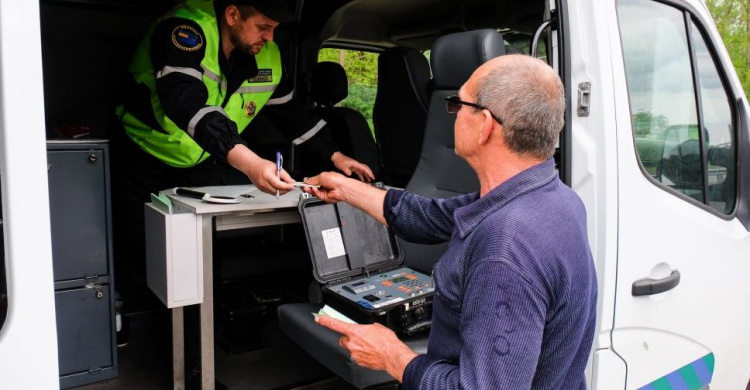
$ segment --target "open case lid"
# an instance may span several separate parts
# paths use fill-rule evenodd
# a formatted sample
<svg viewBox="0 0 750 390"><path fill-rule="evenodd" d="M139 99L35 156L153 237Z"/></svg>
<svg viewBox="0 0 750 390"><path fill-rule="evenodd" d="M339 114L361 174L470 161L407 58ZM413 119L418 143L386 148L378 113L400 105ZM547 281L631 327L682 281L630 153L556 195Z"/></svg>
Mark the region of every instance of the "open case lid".
<svg viewBox="0 0 750 390"><path fill-rule="evenodd" d="M391 230L364 212L344 202L329 204L314 197L302 197L298 206L307 239L312 261L314 278L319 282L325 284L358 276L367 272L377 272L398 266L404 261L398 241Z"/></svg>

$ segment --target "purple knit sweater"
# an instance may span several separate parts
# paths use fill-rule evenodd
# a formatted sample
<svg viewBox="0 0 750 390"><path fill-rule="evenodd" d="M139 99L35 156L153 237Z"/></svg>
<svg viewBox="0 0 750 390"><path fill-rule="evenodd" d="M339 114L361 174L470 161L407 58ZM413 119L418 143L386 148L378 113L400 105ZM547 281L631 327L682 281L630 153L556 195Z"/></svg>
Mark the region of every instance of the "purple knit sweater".
<svg viewBox="0 0 750 390"><path fill-rule="evenodd" d="M524 171L498 186L480 199L477 193L446 199L427 199L402 191L390 190L386 196L384 212L388 225L401 237L412 242L431 243L450 240L448 250L435 266L436 292L434 298L432 324L427 353L416 358L407 366L403 380L403 389L586 389L584 371L593 341L597 292L595 269L587 239L585 210L579 197L560 181L551 159Z"/></svg>

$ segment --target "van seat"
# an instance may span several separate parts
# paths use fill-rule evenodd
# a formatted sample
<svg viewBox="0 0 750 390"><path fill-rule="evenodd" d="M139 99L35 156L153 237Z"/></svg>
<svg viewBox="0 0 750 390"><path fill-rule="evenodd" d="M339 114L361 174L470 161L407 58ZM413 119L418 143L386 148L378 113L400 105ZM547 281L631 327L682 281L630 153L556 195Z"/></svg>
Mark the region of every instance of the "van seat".
<svg viewBox="0 0 750 390"><path fill-rule="evenodd" d="M369 166L376 178L380 178L380 164L376 144L369 126L363 114L351 108L335 106L348 96L348 81L345 69L339 64L335 62L321 62L315 64L311 71L311 79L310 94L316 104L314 114L322 118L327 123L334 141L342 153L356 160ZM313 175L322 171L335 170L332 163L310 165L315 159L306 156L307 152L302 148L302 158L305 162L303 169L305 175Z"/></svg>
<svg viewBox="0 0 750 390"><path fill-rule="evenodd" d="M393 47L382 52L378 58L378 87L373 112L374 129L380 152L380 158L383 169L383 180L385 184L401 188L405 187L417 166L422 146L430 96L430 68L427 58L420 52L414 49L403 47Z"/></svg>

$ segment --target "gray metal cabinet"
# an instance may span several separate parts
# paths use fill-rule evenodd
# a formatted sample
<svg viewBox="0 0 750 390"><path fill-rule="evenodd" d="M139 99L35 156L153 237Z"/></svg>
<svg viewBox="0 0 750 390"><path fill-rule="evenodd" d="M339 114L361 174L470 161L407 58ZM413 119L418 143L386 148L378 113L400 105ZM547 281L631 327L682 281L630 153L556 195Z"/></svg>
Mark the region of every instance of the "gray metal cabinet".
<svg viewBox="0 0 750 390"><path fill-rule="evenodd" d="M111 212L109 184L109 157L107 141L86 141L48 141L48 172L50 200L50 213L58 338L58 350L61 388L72 387L117 377L117 360L113 284Z"/></svg>
<svg viewBox="0 0 750 390"><path fill-rule="evenodd" d="M53 239L52 246L54 262L54 281L64 281L108 275L107 249L107 206L106 201L104 152L101 148L90 150L50 150L48 156L50 197L51 229Z"/></svg>
<svg viewBox="0 0 750 390"><path fill-rule="evenodd" d="M103 367L109 367L113 365L112 353L109 342L101 342L109 339L111 331L111 324L109 320L109 304L110 290L108 285L92 286L55 292L56 311L66 313L57 317L59 369L61 373L96 373Z"/></svg>

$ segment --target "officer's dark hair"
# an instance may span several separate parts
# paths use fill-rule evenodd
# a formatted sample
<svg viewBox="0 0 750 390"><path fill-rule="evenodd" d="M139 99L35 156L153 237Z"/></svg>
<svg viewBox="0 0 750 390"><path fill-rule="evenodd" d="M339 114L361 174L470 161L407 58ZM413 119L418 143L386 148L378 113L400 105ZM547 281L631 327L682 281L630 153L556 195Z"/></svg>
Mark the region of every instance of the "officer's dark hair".
<svg viewBox="0 0 750 390"><path fill-rule="evenodd" d="M245 4L241 4L236 1L230 0L221 0L216 2L217 15L223 15L225 11L228 6L233 5L237 7L240 13L240 17L243 21L252 16L256 13L256 8L252 6Z"/></svg>
<svg viewBox="0 0 750 390"><path fill-rule="evenodd" d="M246 5L236 4L237 8L239 9L241 18L243 21L248 19L248 18L256 13L256 8L252 6Z"/></svg>

